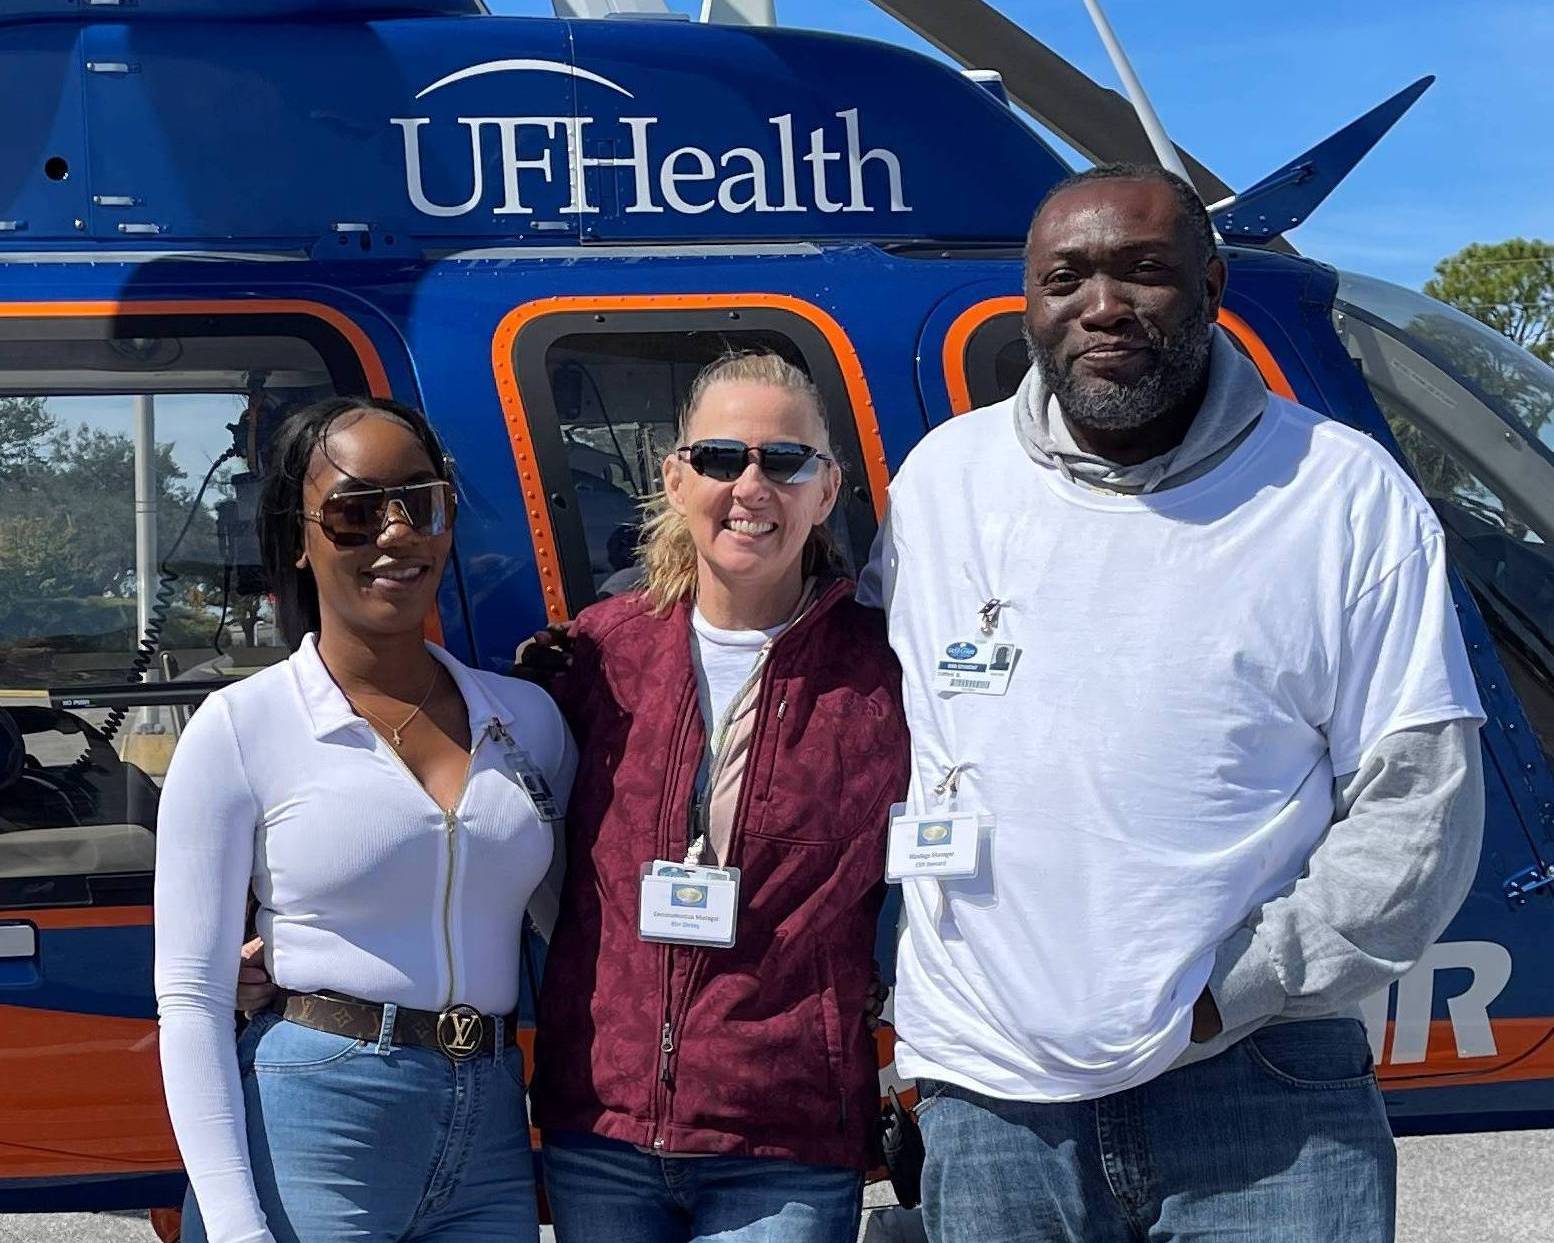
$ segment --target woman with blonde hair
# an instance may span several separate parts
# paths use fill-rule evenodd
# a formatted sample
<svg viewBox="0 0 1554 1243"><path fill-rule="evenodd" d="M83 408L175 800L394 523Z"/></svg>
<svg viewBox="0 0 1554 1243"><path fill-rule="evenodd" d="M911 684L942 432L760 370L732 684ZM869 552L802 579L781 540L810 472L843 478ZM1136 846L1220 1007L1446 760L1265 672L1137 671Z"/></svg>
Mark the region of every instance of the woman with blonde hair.
<svg viewBox="0 0 1554 1243"><path fill-rule="evenodd" d="M879 614L856 604L825 526L840 487L819 392L803 372L774 353L728 355L706 368L693 385L644 535L644 586L584 610L571 633L572 663L551 685L581 748L567 825L568 870L540 997L533 1115L544 1132L547 1188L560 1242L681 1243L714 1238L724 1242L849 1243L856 1237L878 1103L876 1053L866 1024L889 808L907 786L908 742L896 666Z"/></svg>

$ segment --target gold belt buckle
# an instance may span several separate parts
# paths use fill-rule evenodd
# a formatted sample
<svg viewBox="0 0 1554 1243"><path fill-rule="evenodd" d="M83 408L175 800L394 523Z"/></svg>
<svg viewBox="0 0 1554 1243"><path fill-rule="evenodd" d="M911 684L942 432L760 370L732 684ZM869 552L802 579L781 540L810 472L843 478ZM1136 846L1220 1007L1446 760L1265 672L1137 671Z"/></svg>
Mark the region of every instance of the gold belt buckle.
<svg viewBox="0 0 1554 1243"><path fill-rule="evenodd" d="M436 1036L439 1048L451 1060L458 1062L470 1059L480 1053L484 1032L484 1016L470 1005L460 1004L448 1008L441 1012L438 1018Z"/></svg>

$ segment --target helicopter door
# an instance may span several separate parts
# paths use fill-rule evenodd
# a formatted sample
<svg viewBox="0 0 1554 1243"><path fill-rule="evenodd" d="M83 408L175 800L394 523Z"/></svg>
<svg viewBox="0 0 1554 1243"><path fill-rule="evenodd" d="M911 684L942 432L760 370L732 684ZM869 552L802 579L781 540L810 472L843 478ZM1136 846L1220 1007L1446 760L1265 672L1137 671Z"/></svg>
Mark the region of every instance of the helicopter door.
<svg viewBox="0 0 1554 1243"><path fill-rule="evenodd" d="M829 414L832 445L845 481L830 523L843 557L857 567L865 564L885 495L884 453L866 382L841 328L819 309L793 298L757 295L550 299L512 311L499 329L493 357L521 479L538 478L533 534L551 619L572 615L594 600L630 588L641 578L636 553L644 500L659 488L659 462L674 447L675 421L700 368L731 349L773 350L805 371L820 389Z"/></svg>
<svg viewBox="0 0 1554 1243"><path fill-rule="evenodd" d="M261 579L253 524L256 484L247 458L259 433L289 408L327 394L383 388L382 368L324 315L251 301L137 312L134 304L0 305L0 749L0 1108L0 1211L84 1210L177 1204L184 1181L162 1098L152 987L152 889L159 787L188 716L211 689L285 658Z"/></svg>

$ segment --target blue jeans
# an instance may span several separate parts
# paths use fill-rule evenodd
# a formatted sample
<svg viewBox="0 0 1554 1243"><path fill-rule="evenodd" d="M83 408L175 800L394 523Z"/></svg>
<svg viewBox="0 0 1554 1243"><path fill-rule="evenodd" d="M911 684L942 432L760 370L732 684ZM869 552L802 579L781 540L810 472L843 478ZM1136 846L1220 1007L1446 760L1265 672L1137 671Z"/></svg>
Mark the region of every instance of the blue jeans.
<svg viewBox="0 0 1554 1243"><path fill-rule="evenodd" d="M309 1029L268 1014L257 1017L240 1037L238 1049L251 1165L260 1201L276 1243L537 1243L534 1163L529 1141L521 1053L513 1047L499 1056L454 1063L434 1049L391 1047ZM205 1243L206 1237L192 1190L184 1207L183 1243Z"/></svg>
<svg viewBox="0 0 1554 1243"><path fill-rule="evenodd" d="M547 1133L543 1150L546 1185L558 1243L790 1243L855 1243L862 1210L862 1174L848 1168L804 1164L790 1160L713 1156L664 1158L638 1151L634 1146L590 1135Z"/></svg>
<svg viewBox="0 0 1554 1243"><path fill-rule="evenodd" d="M1147 1243L1213 1239L1217 1243L1390 1243L1394 1236L1396 1155L1363 1028L1351 1019L1330 1019L1267 1026L1212 1059L1168 1072L1143 1086L1089 1102L1043 1104L997 1100L935 1081L921 1081L918 1114L927 1152L923 1181L924 1221L931 1243Z"/></svg>

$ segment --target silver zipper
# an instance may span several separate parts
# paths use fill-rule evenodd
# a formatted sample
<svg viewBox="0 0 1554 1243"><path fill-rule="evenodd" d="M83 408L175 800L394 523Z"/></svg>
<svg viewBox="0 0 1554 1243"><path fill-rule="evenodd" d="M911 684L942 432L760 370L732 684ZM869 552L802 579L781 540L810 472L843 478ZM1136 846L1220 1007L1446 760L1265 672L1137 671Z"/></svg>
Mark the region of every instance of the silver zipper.
<svg viewBox="0 0 1554 1243"><path fill-rule="evenodd" d="M487 737L502 726L494 717L471 743L469 763L457 796L452 807L446 809L439 806L395 749L385 742L383 747L393 758L410 780L441 813L444 823L447 865L443 897L442 921L448 983L443 1008L454 1004L455 960L451 927L451 903L456 853L457 810L462 803L474 771L476 754Z"/></svg>
<svg viewBox="0 0 1554 1243"><path fill-rule="evenodd" d="M669 1061L675 1047L672 1024L666 1021L662 1028L661 1042L660 1077L662 1081L668 1082L670 1078L669 1071Z"/></svg>
<svg viewBox="0 0 1554 1243"><path fill-rule="evenodd" d="M447 850L447 867L443 899L443 927L448 976L448 985L443 1008L453 1004L455 987L455 974L454 951L451 929L451 902L454 872L456 863L457 821L454 811L450 809L444 812L445 839Z"/></svg>

